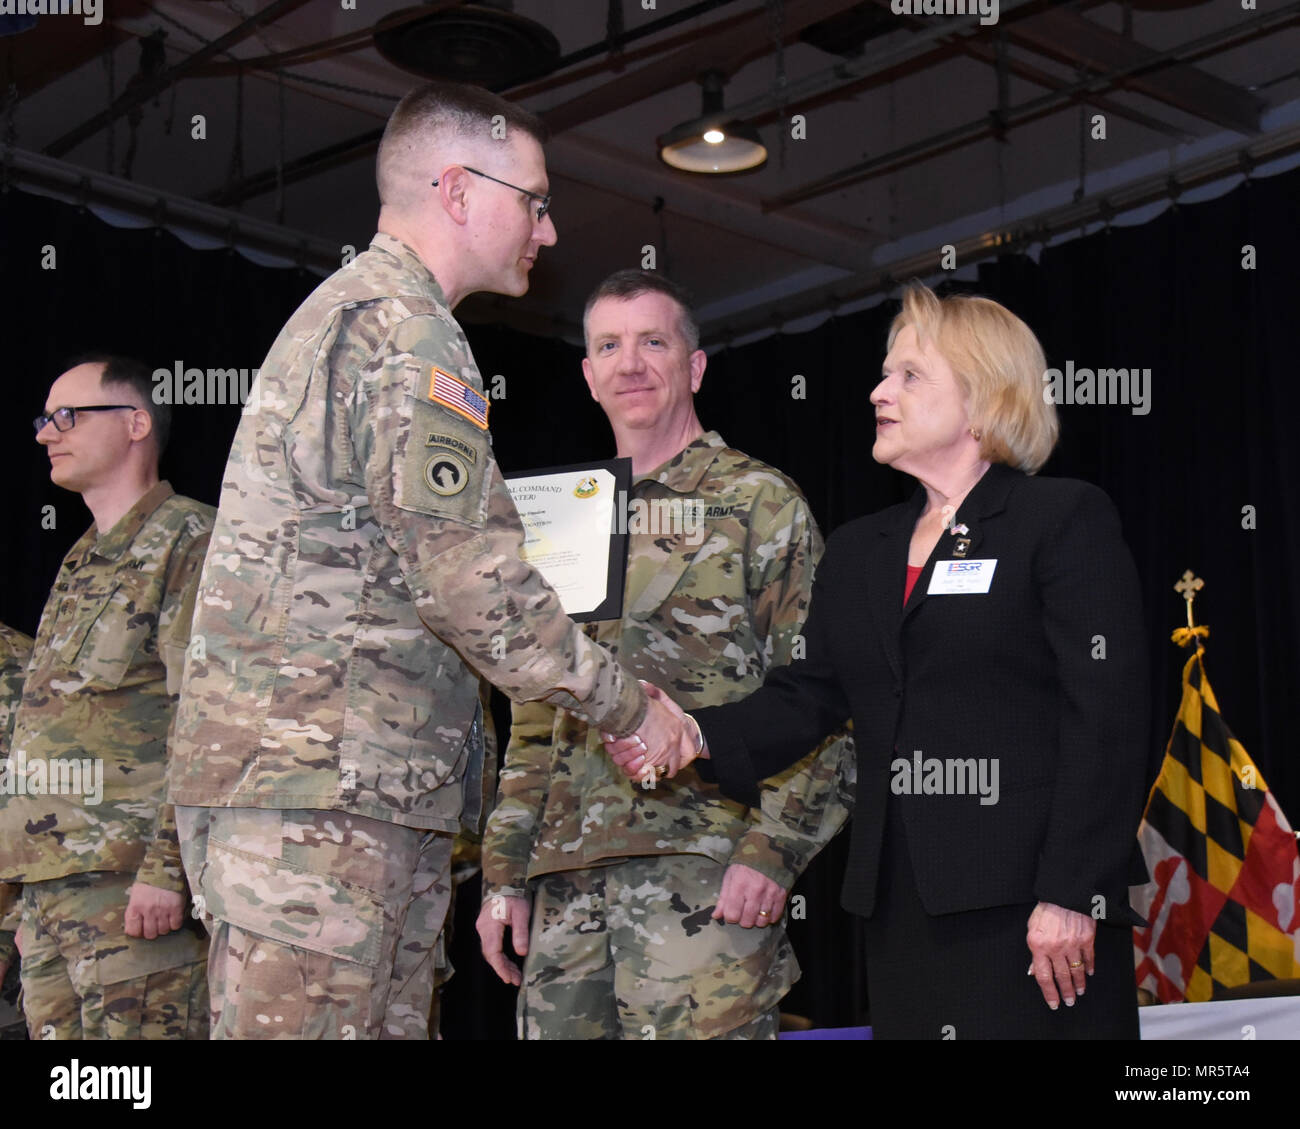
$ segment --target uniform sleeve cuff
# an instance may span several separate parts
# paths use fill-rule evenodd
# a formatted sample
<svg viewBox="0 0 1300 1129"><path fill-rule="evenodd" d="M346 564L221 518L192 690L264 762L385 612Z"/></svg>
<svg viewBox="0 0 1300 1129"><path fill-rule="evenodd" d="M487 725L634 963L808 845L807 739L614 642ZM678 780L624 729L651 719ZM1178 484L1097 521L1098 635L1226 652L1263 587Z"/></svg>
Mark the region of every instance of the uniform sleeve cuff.
<svg viewBox="0 0 1300 1129"><path fill-rule="evenodd" d="M601 719L592 719L593 728L613 733L617 737L624 737L636 732L644 722L648 709L649 701L644 691L635 679L627 677L623 687L623 692L612 710Z"/></svg>
<svg viewBox="0 0 1300 1129"><path fill-rule="evenodd" d="M484 885L482 900L484 904L496 897L512 897L525 898L529 896L526 888L521 886L508 886Z"/></svg>
<svg viewBox="0 0 1300 1129"><path fill-rule="evenodd" d="M187 885L183 868L178 861L173 863L166 860L147 856L135 875L136 881L161 889L181 894L185 893Z"/></svg>

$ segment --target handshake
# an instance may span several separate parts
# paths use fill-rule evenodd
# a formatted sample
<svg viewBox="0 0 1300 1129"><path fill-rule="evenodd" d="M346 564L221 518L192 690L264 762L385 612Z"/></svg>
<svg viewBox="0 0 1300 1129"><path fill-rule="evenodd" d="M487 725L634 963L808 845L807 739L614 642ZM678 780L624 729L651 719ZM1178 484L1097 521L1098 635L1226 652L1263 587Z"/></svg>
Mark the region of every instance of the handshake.
<svg viewBox="0 0 1300 1129"><path fill-rule="evenodd" d="M654 787L659 776L672 777L699 756L709 757L699 725L655 685L642 681L641 685L649 700L647 713L638 730L629 736L618 738L608 733L602 733L606 750L625 775L649 787Z"/></svg>

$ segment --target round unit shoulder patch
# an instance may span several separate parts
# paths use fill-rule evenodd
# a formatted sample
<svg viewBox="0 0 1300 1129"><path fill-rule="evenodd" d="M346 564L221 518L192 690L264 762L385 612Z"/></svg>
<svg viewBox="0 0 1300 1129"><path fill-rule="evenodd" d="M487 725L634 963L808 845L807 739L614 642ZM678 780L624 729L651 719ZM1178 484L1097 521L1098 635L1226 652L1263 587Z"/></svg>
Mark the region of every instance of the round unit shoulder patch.
<svg viewBox="0 0 1300 1129"><path fill-rule="evenodd" d="M465 487L469 479L469 470L465 461L461 455L447 447L437 447L432 449L424 469L424 480L429 489L441 496L448 497L460 493Z"/></svg>

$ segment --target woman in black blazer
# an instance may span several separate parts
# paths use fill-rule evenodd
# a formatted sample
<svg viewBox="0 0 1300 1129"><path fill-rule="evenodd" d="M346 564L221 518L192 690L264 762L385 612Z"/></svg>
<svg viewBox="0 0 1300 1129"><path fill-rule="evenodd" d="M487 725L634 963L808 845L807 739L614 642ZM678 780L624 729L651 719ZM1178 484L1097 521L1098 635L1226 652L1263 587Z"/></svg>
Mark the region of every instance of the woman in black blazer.
<svg viewBox="0 0 1300 1129"><path fill-rule="evenodd" d="M873 457L917 477L920 485L910 501L845 525L830 538L818 570L805 630L806 658L771 672L761 688L742 702L696 711L697 745L666 762L672 774L699 750L697 769L742 803L758 804L758 782L785 767L851 715L859 755L857 797L842 903L867 920L868 981L873 1032L880 1038L1137 1038L1137 1014L1128 884L1147 880L1135 839L1146 786L1147 662L1138 584L1114 507L1101 491L1082 481L1032 478L1056 444L1057 414L1044 391L1044 355L1029 327L994 301L969 297L939 298L920 285L909 288L891 330L883 378L870 397L877 413ZM629 776L640 776L656 763L632 739L609 747Z"/></svg>

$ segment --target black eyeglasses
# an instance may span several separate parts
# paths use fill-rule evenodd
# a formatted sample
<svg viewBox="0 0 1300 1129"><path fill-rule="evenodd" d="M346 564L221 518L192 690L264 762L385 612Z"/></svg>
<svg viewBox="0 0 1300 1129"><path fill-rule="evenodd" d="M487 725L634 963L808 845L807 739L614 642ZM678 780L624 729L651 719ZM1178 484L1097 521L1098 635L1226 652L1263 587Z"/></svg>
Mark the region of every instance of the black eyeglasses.
<svg viewBox="0 0 1300 1129"><path fill-rule="evenodd" d="M483 178L513 189L521 193L530 199L538 201L536 216L536 221L541 222L548 212L552 198L549 194L543 195L499 179L469 166L460 166L470 172ZM431 183L434 188L438 186L440 180L436 179Z"/></svg>
<svg viewBox="0 0 1300 1129"><path fill-rule="evenodd" d="M75 426L77 412L96 412L114 410L137 410L136 405L95 405L91 406L68 406L56 408L52 413L39 415L32 421L37 434L48 424L52 423L57 431L62 432L70 430Z"/></svg>

